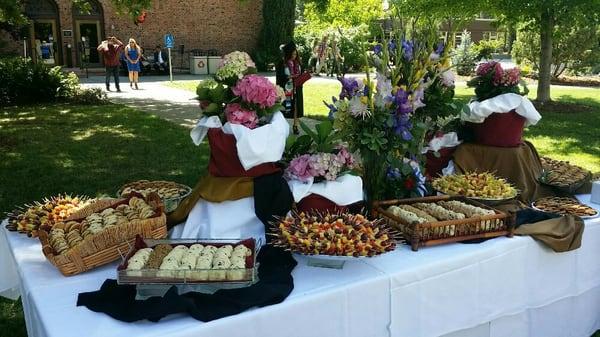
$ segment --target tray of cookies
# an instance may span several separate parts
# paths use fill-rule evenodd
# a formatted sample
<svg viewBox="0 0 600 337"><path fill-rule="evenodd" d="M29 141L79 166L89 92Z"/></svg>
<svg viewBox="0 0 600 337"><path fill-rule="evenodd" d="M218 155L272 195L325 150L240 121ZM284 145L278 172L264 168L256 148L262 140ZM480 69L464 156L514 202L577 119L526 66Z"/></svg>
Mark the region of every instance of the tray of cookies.
<svg viewBox="0 0 600 337"><path fill-rule="evenodd" d="M407 243L411 245L412 251L417 251L419 247L435 245L466 240L504 236L513 237L514 214L508 214L476 201L460 196L441 195L421 198L416 198L375 202L374 206L375 214L383 218L390 225L398 229L402 234Z"/></svg>
<svg viewBox="0 0 600 337"><path fill-rule="evenodd" d="M583 219L588 219L597 217L600 213L593 208L581 203L576 199L568 197L547 197L539 199L532 203L532 208L540 211L562 215L573 215L581 217Z"/></svg>
<svg viewBox="0 0 600 337"><path fill-rule="evenodd" d="M571 164L567 161L561 161L552 159L542 156L541 161L543 169L538 179L540 183L551 186L569 194L573 194L578 189L591 179L592 175L590 171L584 169L578 166Z"/></svg>
<svg viewBox="0 0 600 337"><path fill-rule="evenodd" d="M153 193L145 197L140 194L133 193L124 198L116 199L99 199L94 203L74 213L63 221L51 226L41 226L39 232L39 239L42 245L42 250L47 259L60 270L63 275L68 276L75 275L119 259L119 250L124 250L135 240L136 235L141 235L146 238L163 238L167 236L166 219L162 202L158 195Z"/></svg>
<svg viewBox="0 0 600 337"><path fill-rule="evenodd" d="M171 285L188 284L192 285L211 284L234 284L244 286L248 286L257 282L257 265L256 258L261 245L254 238L244 239L166 239L160 240L144 239L137 237L134 244L126 255L122 255L123 261L117 268L117 279L119 284L154 285Z"/></svg>
<svg viewBox="0 0 600 337"><path fill-rule="evenodd" d="M132 192L136 192L145 195L152 193L157 193L164 203L165 212L169 213L175 210L178 206L180 202L190 194L192 190L189 186L170 181L159 181L140 180L128 183L122 186L117 193L121 197Z"/></svg>

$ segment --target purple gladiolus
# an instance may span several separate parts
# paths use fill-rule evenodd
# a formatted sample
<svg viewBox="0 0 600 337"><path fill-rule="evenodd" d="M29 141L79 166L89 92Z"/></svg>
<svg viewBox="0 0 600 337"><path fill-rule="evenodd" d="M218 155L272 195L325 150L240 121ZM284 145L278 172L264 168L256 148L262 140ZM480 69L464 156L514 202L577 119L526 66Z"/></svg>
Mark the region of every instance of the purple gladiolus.
<svg viewBox="0 0 600 337"><path fill-rule="evenodd" d="M333 121L335 113L338 111L338 110L335 104L337 101L336 97L332 96L332 103L328 103L325 101L322 102L329 108L328 118Z"/></svg>
<svg viewBox="0 0 600 337"><path fill-rule="evenodd" d="M412 140L413 137L410 131L413 127L412 123L408 114L396 114L394 120L394 132L402 137L403 140L408 141Z"/></svg>
<svg viewBox="0 0 600 337"><path fill-rule="evenodd" d="M383 49L382 45L378 44L373 47L373 51L377 56L381 55Z"/></svg>
<svg viewBox="0 0 600 337"><path fill-rule="evenodd" d="M348 78L343 77L339 78L339 80L342 84L342 88L341 92L339 96L340 99L350 98L354 96L359 88L359 84L355 78Z"/></svg>
<svg viewBox="0 0 600 337"><path fill-rule="evenodd" d="M412 60L414 51L414 45L412 41L404 40L402 42L403 53L404 59L408 61Z"/></svg>
<svg viewBox="0 0 600 337"><path fill-rule="evenodd" d="M435 53L439 55L441 55L443 52L445 48L444 43L440 41L437 45L436 50L435 48Z"/></svg>
<svg viewBox="0 0 600 337"><path fill-rule="evenodd" d="M397 107L397 113L400 114L408 114L412 112L413 110L408 98L408 93L402 89L398 89L395 96L394 96L393 100Z"/></svg>
<svg viewBox="0 0 600 337"><path fill-rule="evenodd" d="M396 44L395 39L394 41L393 39L388 42L388 49L390 53L394 53L396 49Z"/></svg>

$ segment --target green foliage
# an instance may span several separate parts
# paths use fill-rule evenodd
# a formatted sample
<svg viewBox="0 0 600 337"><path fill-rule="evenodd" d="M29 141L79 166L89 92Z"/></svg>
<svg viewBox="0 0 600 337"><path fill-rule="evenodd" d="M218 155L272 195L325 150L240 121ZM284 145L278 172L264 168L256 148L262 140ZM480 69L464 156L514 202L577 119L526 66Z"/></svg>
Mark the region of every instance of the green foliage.
<svg viewBox="0 0 600 337"><path fill-rule="evenodd" d="M556 78L566 70L576 74L583 73L591 73L594 65L600 64L600 23L596 22L586 14L582 14L573 18L573 21L557 24L554 30L553 35L552 76ZM532 64L535 71L539 69L540 39L539 28L532 21L521 24L517 33L517 39L513 45L512 55L520 65Z"/></svg>
<svg viewBox="0 0 600 337"><path fill-rule="evenodd" d="M499 40L482 40L478 43L473 45L473 49L477 54L477 60L486 59L492 59L492 54L495 53L501 52L503 48L503 42Z"/></svg>
<svg viewBox="0 0 600 337"><path fill-rule="evenodd" d="M347 28L359 26L364 24L370 26L373 33L377 33L379 29L374 20L383 18L384 14L383 9L383 5L381 0L363 0L359 1L337 0L329 0L325 9L322 4L311 2L304 4L304 18L308 25L313 29L323 30L331 27L336 28L342 27Z"/></svg>
<svg viewBox="0 0 600 337"><path fill-rule="evenodd" d="M443 20L451 26L452 30L461 29L469 23L480 13L486 10L486 1L454 0L391 0L390 3L397 11L405 16L418 17L428 17Z"/></svg>
<svg viewBox="0 0 600 337"><path fill-rule="evenodd" d="M310 25L304 25L297 28L294 35L294 39L298 47L299 54L305 68L309 66L309 61L313 55L313 51L315 44L320 42L324 36L329 36L328 41L335 39L343 60L342 68L343 72L358 71L362 70L364 66L364 57L361 47L362 42L372 38L367 25L363 24L355 27L332 29L323 29L315 28Z"/></svg>
<svg viewBox="0 0 600 337"><path fill-rule="evenodd" d="M274 0L263 0L262 14L263 18L263 24L256 49L252 55L253 59L257 66L258 70L262 71L267 70L269 64L277 63L281 58L280 45L287 43L292 41L294 32L295 10L295 0L286 1Z"/></svg>
<svg viewBox="0 0 600 337"><path fill-rule="evenodd" d="M73 73L64 73L60 67L50 67L41 62L34 63L31 59L25 59L20 57L0 59L0 105L5 106L21 104L28 104L41 102L62 101L67 101L76 102L84 104L102 104L107 102L105 93L101 90L91 89L87 89L80 87L78 77Z"/></svg>
<svg viewBox="0 0 600 337"><path fill-rule="evenodd" d="M78 87L72 96L68 100L69 102L74 104L89 105L100 105L109 103L108 98L105 91L100 88L86 88Z"/></svg>
<svg viewBox="0 0 600 337"><path fill-rule="evenodd" d="M68 98L72 96L78 86L76 77L62 72L60 67L50 67L41 62L34 63L31 59L18 58L10 58L0 59L0 105L11 105L27 103L45 102Z"/></svg>
<svg viewBox="0 0 600 337"><path fill-rule="evenodd" d="M292 135L289 136L286 142L285 160L290 161L297 156L305 154L326 153L332 153L341 138L339 133L335 132L331 121L324 121L315 125L315 129L314 131L307 125L304 122L300 121L300 125L302 129L306 134L300 136Z"/></svg>
<svg viewBox="0 0 600 337"><path fill-rule="evenodd" d="M471 34L465 30L461 36L461 42L455 49L452 54L452 62L455 67L458 74L463 76L467 76L472 74L477 61L478 61L478 52L474 49L472 40L471 39Z"/></svg>

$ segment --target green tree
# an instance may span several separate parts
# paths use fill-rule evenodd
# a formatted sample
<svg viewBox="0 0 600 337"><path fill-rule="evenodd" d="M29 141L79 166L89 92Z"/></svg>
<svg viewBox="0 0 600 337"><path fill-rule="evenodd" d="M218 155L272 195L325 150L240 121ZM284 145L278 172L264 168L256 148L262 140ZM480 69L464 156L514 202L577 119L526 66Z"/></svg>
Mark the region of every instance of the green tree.
<svg viewBox="0 0 600 337"><path fill-rule="evenodd" d="M340 27L347 28L357 26L364 24L371 25L375 20L383 18L384 14L383 8L383 4L381 0L363 0L359 1L343 0L329 0L326 4L322 1L305 2L303 17L307 24L316 29L323 29L331 27Z"/></svg>
<svg viewBox="0 0 600 337"><path fill-rule="evenodd" d="M600 24L587 19L587 15L581 15L572 22L557 24L554 28L554 32L551 74L552 78L557 78L566 70L576 73L588 71L595 64L600 64ZM539 70L540 40L540 33L536 26L531 27L527 22L520 25L517 35L517 41L515 41L512 54L514 59L520 64L525 63L531 64L535 70Z"/></svg>
<svg viewBox="0 0 600 337"><path fill-rule="evenodd" d="M550 82L552 74L552 66L554 47L554 40L557 39L560 32L554 28L563 25L572 25L576 22L576 18L583 14L590 20L597 23L600 19L600 0L508 0L498 1L488 0L486 7L491 11L497 14L502 15L512 21L529 22L532 28L538 31L540 35L539 74L539 81L537 91L537 101L544 102L550 101ZM457 1L458 2L470 2L465 0Z"/></svg>

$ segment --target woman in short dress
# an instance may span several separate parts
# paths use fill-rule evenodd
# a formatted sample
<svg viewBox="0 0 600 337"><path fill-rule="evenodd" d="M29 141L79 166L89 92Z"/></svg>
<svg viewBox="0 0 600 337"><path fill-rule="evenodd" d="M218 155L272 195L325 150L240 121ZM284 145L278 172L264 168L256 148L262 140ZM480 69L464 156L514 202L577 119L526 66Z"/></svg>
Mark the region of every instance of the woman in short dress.
<svg viewBox="0 0 600 337"><path fill-rule="evenodd" d="M134 39L130 38L127 46L125 49L125 56L129 74L130 86L132 89L135 84L135 89L139 89L138 86L138 80L140 69L140 62L142 54L141 49Z"/></svg>

